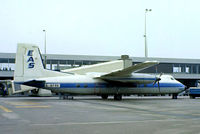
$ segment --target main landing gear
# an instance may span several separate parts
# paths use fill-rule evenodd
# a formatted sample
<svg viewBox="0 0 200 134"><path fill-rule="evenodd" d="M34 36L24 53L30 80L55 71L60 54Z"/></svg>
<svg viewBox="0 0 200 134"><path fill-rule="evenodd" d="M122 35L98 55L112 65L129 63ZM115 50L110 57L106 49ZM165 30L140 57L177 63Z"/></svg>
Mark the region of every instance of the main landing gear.
<svg viewBox="0 0 200 134"><path fill-rule="evenodd" d="M59 93L59 99L62 100L73 100L74 99L73 96L72 96L68 94Z"/></svg>
<svg viewBox="0 0 200 134"><path fill-rule="evenodd" d="M122 94L115 94L114 96L114 100L122 100Z"/></svg>
<svg viewBox="0 0 200 134"><path fill-rule="evenodd" d="M115 94L114 96L114 100L122 100L122 94ZM103 94L102 93L101 98L104 100L108 99L108 95L107 94Z"/></svg>
<svg viewBox="0 0 200 134"><path fill-rule="evenodd" d="M177 99L178 94L174 93L173 95L172 93L172 99Z"/></svg>
<svg viewBox="0 0 200 134"><path fill-rule="evenodd" d="M101 96L103 100L104 100L108 99L108 95L106 94L102 94Z"/></svg>

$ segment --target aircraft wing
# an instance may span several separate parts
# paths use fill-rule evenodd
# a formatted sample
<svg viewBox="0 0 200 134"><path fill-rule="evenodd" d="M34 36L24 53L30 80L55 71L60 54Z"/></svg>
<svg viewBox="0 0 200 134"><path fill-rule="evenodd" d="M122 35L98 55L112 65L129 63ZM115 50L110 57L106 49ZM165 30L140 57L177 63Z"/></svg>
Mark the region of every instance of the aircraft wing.
<svg viewBox="0 0 200 134"><path fill-rule="evenodd" d="M133 66L120 70L116 71L106 74L102 75L97 78L101 79L108 80L113 80L113 78L133 78L132 73L134 73L145 69L158 64L160 63L157 61L147 61L142 63L141 63L133 65Z"/></svg>

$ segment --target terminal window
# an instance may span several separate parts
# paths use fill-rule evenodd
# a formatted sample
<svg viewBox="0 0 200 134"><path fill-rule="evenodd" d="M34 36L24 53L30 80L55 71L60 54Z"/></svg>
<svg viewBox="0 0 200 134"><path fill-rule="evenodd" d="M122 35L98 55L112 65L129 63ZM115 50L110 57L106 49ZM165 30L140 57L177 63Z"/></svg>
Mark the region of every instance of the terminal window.
<svg viewBox="0 0 200 134"><path fill-rule="evenodd" d="M181 72L181 67L173 67L173 71L174 73L178 73Z"/></svg>

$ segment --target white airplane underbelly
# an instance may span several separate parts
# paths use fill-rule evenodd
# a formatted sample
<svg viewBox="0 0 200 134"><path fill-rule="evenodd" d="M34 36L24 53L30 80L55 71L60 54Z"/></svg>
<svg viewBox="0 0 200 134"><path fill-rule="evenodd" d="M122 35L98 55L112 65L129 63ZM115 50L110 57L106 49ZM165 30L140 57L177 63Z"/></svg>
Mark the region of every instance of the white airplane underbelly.
<svg viewBox="0 0 200 134"><path fill-rule="evenodd" d="M158 88L154 87L150 88L151 87L142 87L144 88L137 87L133 88L123 87L119 87L115 88L65 88L53 89L49 89L55 92L59 92L71 94L89 95L104 94L162 94L175 93L179 93L183 91L184 90L183 88L175 87L161 87L160 90Z"/></svg>

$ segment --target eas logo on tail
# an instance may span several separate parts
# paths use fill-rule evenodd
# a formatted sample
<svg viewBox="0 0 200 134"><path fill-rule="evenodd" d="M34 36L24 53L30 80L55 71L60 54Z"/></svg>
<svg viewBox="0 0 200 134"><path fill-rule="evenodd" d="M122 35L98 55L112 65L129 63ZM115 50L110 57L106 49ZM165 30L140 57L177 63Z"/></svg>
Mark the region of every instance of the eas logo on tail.
<svg viewBox="0 0 200 134"><path fill-rule="evenodd" d="M29 56L27 61L28 65L28 68L34 68L34 63L35 65L34 60L32 56L33 56L33 50L29 50L27 54L27 56Z"/></svg>

